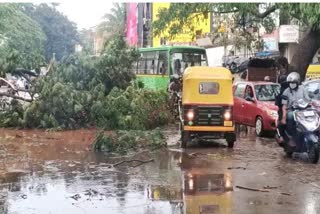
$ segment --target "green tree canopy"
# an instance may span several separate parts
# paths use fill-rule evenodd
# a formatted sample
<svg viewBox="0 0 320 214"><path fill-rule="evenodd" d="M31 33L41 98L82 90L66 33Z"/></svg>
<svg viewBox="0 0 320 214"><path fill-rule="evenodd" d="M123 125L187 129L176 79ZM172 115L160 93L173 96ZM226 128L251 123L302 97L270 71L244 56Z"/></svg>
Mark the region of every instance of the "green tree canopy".
<svg viewBox="0 0 320 214"><path fill-rule="evenodd" d="M0 63L1 75L3 76L5 72L11 71L14 67L21 67L29 69L35 68L39 66L43 61L43 50L46 39L46 37L38 23L22 12L16 4L6 4L2 3L4 4L0 4Z"/></svg>
<svg viewBox="0 0 320 214"><path fill-rule="evenodd" d="M168 29L172 36L173 36L188 28L188 24L196 15L210 12L217 15L228 14L227 18L232 20L233 25L231 28L235 31L242 31L243 35L247 35L251 33L246 29L253 27L264 27L269 33L275 26L275 20L274 13L278 11L283 15L287 16L290 20L294 20L298 21L303 31L305 31L305 35L299 43L298 51L296 53L293 57L291 63L291 70L298 71L302 76L304 78L308 66L316 52L320 46L319 40L320 32L320 4L314 3L188 3L184 4L178 3L172 3L169 8L160 10L158 17L160 18L153 23L154 34L158 35L166 29Z"/></svg>
<svg viewBox="0 0 320 214"><path fill-rule="evenodd" d="M64 15L56 9L56 4L41 4L37 6L30 4L20 4L26 14L27 14L33 19L38 22L42 29L45 33L47 38L45 45L45 57L48 62L53 56L54 53L56 58L58 61L64 57L74 53L75 47L79 40L79 36L77 30L76 24L72 22Z"/></svg>

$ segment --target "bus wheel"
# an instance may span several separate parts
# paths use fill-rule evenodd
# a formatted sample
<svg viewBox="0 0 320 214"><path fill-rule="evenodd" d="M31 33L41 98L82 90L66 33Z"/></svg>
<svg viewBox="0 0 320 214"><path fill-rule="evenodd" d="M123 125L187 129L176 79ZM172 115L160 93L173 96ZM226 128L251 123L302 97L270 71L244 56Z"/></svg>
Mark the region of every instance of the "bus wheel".
<svg viewBox="0 0 320 214"><path fill-rule="evenodd" d="M187 144L190 140L190 133L187 131L183 131L182 129L181 134L181 148L185 149L187 146Z"/></svg>

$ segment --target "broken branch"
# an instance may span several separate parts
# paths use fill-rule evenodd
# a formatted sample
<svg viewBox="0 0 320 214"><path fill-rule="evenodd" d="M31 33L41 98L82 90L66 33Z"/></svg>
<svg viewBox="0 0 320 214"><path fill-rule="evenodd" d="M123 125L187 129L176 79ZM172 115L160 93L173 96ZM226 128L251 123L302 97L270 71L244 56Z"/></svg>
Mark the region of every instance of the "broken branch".
<svg viewBox="0 0 320 214"><path fill-rule="evenodd" d="M139 162L138 164L133 166L134 167L136 167L146 163L152 162L155 160L153 159L148 160L144 161L145 160L132 159L134 160L127 160L121 161L112 165L114 167L116 167L124 163Z"/></svg>
<svg viewBox="0 0 320 214"><path fill-rule="evenodd" d="M269 190L265 189L259 189L246 187L240 186L236 186L237 188L242 189L253 191L260 192L269 192Z"/></svg>
<svg viewBox="0 0 320 214"><path fill-rule="evenodd" d="M281 192L280 194L288 196L292 196L291 195L290 193Z"/></svg>
<svg viewBox="0 0 320 214"><path fill-rule="evenodd" d="M246 170L246 167L242 167L238 166L240 167L230 167L226 168L229 170L234 169L241 169Z"/></svg>
<svg viewBox="0 0 320 214"><path fill-rule="evenodd" d="M279 187L273 186L275 187L269 186L264 186L263 189L277 189Z"/></svg>
<svg viewBox="0 0 320 214"><path fill-rule="evenodd" d="M14 95L8 93L4 93L0 92L0 97L3 96L10 97L15 99L24 101L28 102L32 102L33 100L32 99L28 99Z"/></svg>

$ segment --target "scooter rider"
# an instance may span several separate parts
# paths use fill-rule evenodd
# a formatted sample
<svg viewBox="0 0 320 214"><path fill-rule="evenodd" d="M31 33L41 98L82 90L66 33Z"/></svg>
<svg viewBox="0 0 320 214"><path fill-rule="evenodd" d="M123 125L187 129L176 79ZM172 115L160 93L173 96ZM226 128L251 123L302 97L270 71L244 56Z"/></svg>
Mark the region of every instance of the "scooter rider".
<svg viewBox="0 0 320 214"><path fill-rule="evenodd" d="M171 111L175 112L175 107L174 107L177 102L179 98L177 93L181 92L182 88L181 81L181 79L179 75L175 74L176 75L172 75L171 80L171 82L168 87L168 91L170 95L170 104Z"/></svg>
<svg viewBox="0 0 320 214"><path fill-rule="evenodd" d="M301 84L300 77L299 73L295 72L291 72L287 77L287 82L289 86L283 93L282 98L282 104L283 116L281 120L281 124L286 124L286 128L287 132L289 138L292 139L293 136L295 131L295 123L293 115L293 111L291 109L293 102L302 99L306 99L304 100L310 101L310 100L304 88Z"/></svg>
<svg viewBox="0 0 320 214"><path fill-rule="evenodd" d="M286 80L287 78L287 76L283 74L284 75L280 75L278 79L278 83L280 84L280 91L278 95L276 96L275 105L278 106L278 120L279 122L281 121L283 116L283 112L282 107L283 107L282 100L282 96L284 91L288 88L288 84ZM285 129L285 125L280 123L278 123L278 126L277 126L279 133L280 143L283 143L283 137L285 136L284 133Z"/></svg>

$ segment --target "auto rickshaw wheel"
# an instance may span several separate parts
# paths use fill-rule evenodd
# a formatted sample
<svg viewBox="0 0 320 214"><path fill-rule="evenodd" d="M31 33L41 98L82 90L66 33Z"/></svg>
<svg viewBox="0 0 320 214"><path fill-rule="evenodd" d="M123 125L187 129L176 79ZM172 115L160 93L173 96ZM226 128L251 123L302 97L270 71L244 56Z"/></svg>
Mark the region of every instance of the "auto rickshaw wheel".
<svg viewBox="0 0 320 214"><path fill-rule="evenodd" d="M187 131L182 130L181 133L181 148L185 149L187 146L187 144L190 140L190 133Z"/></svg>
<svg viewBox="0 0 320 214"><path fill-rule="evenodd" d="M233 148L234 146L234 142L236 141L227 141L228 147L229 148Z"/></svg>

